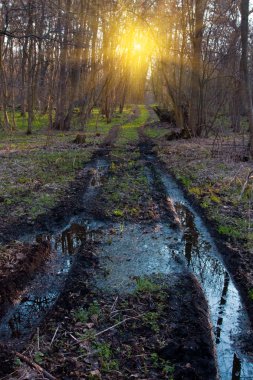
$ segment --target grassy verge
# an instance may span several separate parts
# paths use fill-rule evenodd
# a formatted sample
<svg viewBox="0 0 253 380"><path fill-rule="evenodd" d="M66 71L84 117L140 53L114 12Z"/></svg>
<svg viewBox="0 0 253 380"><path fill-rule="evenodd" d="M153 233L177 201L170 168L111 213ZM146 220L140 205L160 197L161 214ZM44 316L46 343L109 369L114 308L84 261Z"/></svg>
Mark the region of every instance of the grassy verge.
<svg viewBox="0 0 253 380"><path fill-rule="evenodd" d="M2 155L0 166L0 174L1 178L0 187L0 217L4 220L15 220L22 217L33 220L39 215L44 213L56 205L68 187L70 182L74 179L76 174L90 158L97 146L112 127L124 123L131 117L133 117L132 106L127 106L122 114L116 113L111 123L107 125L104 118L95 109L85 131L86 141L83 145L72 144L78 132L74 130L66 133L54 131L48 131L46 127L48 121L46 116L38 117L36 127L32 136L25 136L25 124L22 124L21 118L17 113L17 131L10 135L2 133L0 147Z"/></svg>
<svg viewBox="0 0 253 380"><path fill-rule="evenodd" d="M32 154L20 154L11 158L7 157L2 158L2 163L0 167L1 178L3 179L0 184L1 203L0 204L0 216L17 217L25 216L28 218L35 219L40 214L44 213L48 209L53 207L59 200L64 193L70 181L74 179L77 170L82 168L85 162L91 158L92 149L71 149L73 150L47 152L37 151Z"/></svg>
<svg viewBox="0 0 253 380"><path fill-rule="evenodd" d="M251 179L242 195L242 190L246 180L252 168L250 163L244 162L236 162L230 159L225 154L222 158L212 156L212 140L204 139L200 140L165 142L161 140L157 147L158 156L166 163L168 167L181 182L189 193L195 197L197 202L204 208L209 218L216 224L218 232L226 237L234 244L239 241L241 246L249 251L253 252L253 217L252 213L253 191L253 184Z"/></svg>
<svg viewBox="0 0 253 380"><path fill-rule="evenodd" d="M39 149L43 147L58 146L59 148L64 144L72 142L78 133L84 134L86 137L86 144L99 144L112 127L126 123L131 117L134 117L133 108L132 106L126 106L122 114L115 112L110 123L106 123L106 121L97 108L94 109L91 116L86 125L82 127L80 132L80 125L76 123L75 118L74 119L71 131L56 131L48 129L49 120L48 119L48 115L44 115L36 114L33 124L33 133L30 137L26 135L27 123L28 116L23 117L17 112L15 116L17 129L15 131L7 133L3 131L0 132L0 151L32 150Z"/></svg>

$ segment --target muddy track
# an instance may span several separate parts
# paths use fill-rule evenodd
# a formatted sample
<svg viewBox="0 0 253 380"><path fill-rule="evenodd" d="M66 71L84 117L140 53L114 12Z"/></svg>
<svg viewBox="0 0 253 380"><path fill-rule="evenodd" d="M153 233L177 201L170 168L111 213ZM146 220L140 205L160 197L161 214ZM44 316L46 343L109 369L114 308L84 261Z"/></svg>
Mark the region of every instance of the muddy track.
<svg viewBox="0 0 253 380"><path fill-rule="evenodd" d="M178 307L177 297L167 305L170 316L167 332L171 331L170 324L173 331L167 336L166 340L177 340L177 347L173 346L176 351L172 352L169 344L160 352L161 360L169 360L176 365L176 378L197 376L201 378L201 373L206 372L207 378L214 379L216 375L215 357L210 332L206 303L199 287L192 279L185 277L183 282L175 277L176 284L167 290L172 293L175 286L181 293L181 303ZM56 290L61 294L54 308L52 306L55 300L50 303L50 294L43 294L44 299L49 299L49 304L42 304L42 308L39 309L42 314L46 312L47 316L46 321L55 320L60 324L71 309L83 306L82 300L86 297L86 304L92 303L95 297L102 301L105 295L100 293L94 294L88 284L93 276L93 272L100 272L98 265L99 261L95 256L102 242L97 226L93 235L79 224L73 224L68 228L64 230L62 236L65 243L73 248L72 233L75 237L81 235L80 242L77 246L78 253L72 261L67 277L63 278L65 286ZM22 315L23 305L19 312L18 330L10 321L15 322L17 310L13 310L14 314L9 315L4 323L8 321L9 327L5 332L3 324L0 329L6 336L6 342L20 349L24 348L28 340L31 327L27 330L26 324L22 324L22 318L27 318L31 311L29 307L33 302L29 293L27 306L29 311ZM177 230L173 212L167 204L163 186L153 170L152 175L151 191L153 200L157 205L160 223L167 221L173 230ZM44 234L50 227L54 229L54 224L60 226L67 220L70 209L63 204L56 213L52 210L52 214L39 224L39 231L44 230ZM77 213L85 213L85 218L94 217L94 210L93 203L98 193L95 190L95 198L87 200L86 205L72 208L72 218ZM198 294L197 304L187 309L187 318L178 322L178 313L181 314L186 304L193 304L194 294ZM108 146L104 146L95 154L94 159L108 159ZM9 351L6 346L5 352L2 356L3 368L3 374L9 367ZM78 187L78 189L85 184L88 189L91 183L89 168ZM200 363L197 352L201 346L206 347L206 361ZM179 335L189 321L197 326L185 335ZM187 341L190 345L197 339L196 349L192 350L185 345ZM83 198L84 188L75 193L76 199ZM140 332L141 336L149 332L141 325ZM186 358L192 362L191 367L184 367ZM107 229L113 221L106 220L102 217ZM31 321L34 329L42 319ZM185 287L189 289L187 301L184 297ZM149 222L151 230L155 226L153 222ZM42 331L47 332L47 321ZM113 131L112 139L118 135ZM205 370L207 365L211 375ZM197 307L201 313L197 316ZM199 328L201 320L203 329ZM43 281L43 274L39 281ZM169 312L170 308L174 310L174 312ZM133 220L133 224L139 221ZM142 226L139 233L142 233ZM99 203L95 203L98 208ZM34 228L38 228L38 223ZM180 351L181 355L176 354Z"/></svg>
<svg viewBox="0 0 253 380"><path fill-rule="evenodd" d="M55 256L51 250L52 246L49 236L55 231L64 230L62 239L68 241L68 235L71 233L78 235L85 235L87 239L89 235L84 225L81 231L76 230L75 224L70 232L67 227L70 219L85 212L87 216L91 212L89 203L90 189L92 193L97 186L95 182L98 180L97 175L96 163L104 159L107 163L111 147L117 136L118 131L116 127L106 138L106 147L103 140L101 145L94 153L90 161L81 172L79 172L75 180L70 185L69 189L57 206L44 215L40 215L32 225L21 219L20 224L16 224L14 230L13 225L7 225L2 228L1 237L1 243L5 245L7 250L11 250L12 260L15 264L15 257L21 257L13 268L7 269L2 277L2 283L0 295L1 313L1 317L7 311L11 301L14 301L21 291L26 288L29 284L43 268L46 260L51 256ZM55 259L53 258L49 264L55 265ZM85 205L83 196L87 196L87 201ZM14 242L19 239L25 243ZM61 263L56 263L56 267L60 265L65 265ZM35 239L38 243L32 243Z"/></svg>
<svg viewBox="0 0 253 380"><path fill-rule="evenodd" d="M220 235L217 231L217 227L213 221L210 221L205 209L201 207L194 196L194 195L188 193L187 191L177 179L172 175L174 180L197 212L202 218L216 243L219 251L229 272L236 283L247 309L251 323L253 329L253 304L249 296L249 290L253 281L253 273L251 253L247 251L240 249L236 246L232 246L228 238L224 235ZM154 154L153 152L154 144L145 134L145 127L140 132L140 148L144 155L145 156ZM168 167L156 157L157 167L164 171L168 171Z"/></svg>
<svg viewBox="0 0 253 380"><path fill-rule="evenodd" d="M8 345L21 350L27 345L32 332L39 325L45 341L45 365L58 378L79 379L97 369L97 362L102 362L99 358L81 363L73 359L80 354L77 344L73 344L73 335L87 329L86 323L76 322L76 310L89 310L90 305L99 305L101 312L100 321L92 315L88 325L94 333L106 330L120 319L131 319L119 329L109 329L101 341L95 341L95 346L106 345L111 347L113 358L112 367L103 372L103 380L126 379L133 373L138 378L163 379L173 367L173 379L217 379L217 370L215 340L220 373L223 380L237 379L235 373L252 374L252 368L240 345L233 349L234 340L230 335L239 334L236 317L245 317L243 308L232 319L229 314L240 304L240 298L223 265L219 260L214 243L202 221L187 202L162 165L152 153L153 143L147 139L142 127L138 144L129 145L123 152L127 159L117 158L109 152L117 139L119 131L116 127L100 148L77 180L71 202L66 196L66 202L34 226L33 232L42 232L51 244L56 254L23 296L20 303L7 313L0 326L1 338L8 346L2 349L2 375L11 369ZM141 210L138 217L110 217L102 211L110 198L100 196L101 190L107 187L112 174L123 180L139 175L142 180L136 183L143 186L143 172L147 180L148 189L145 198L153 200L137 202ZM136 284L144 277L162 284L159 291L135 293ZM61 339L51 348L51 331L56 331L57 326L61 327L65 355L61 355ZM116 301L118 310L114 320L112 314ZM147 213L146 206L155 209L155 213ZM132 354L129 361L127 350L130 346ZM59 368L57 361L64 363ZM115 362L120 370L115 371ZM209 310L213 319L210 323ZM245 319L243 327L248 326ZM97 355L96 349L91 355ZM235 330L232 334L230 326Z"/></svg>
<svg viewBox="0 0 253 380"><path fill-rule="evenodd" d="M244 312L245 317L239 316L233 321L228 317L228 321L232 326L234 322L239 326L241 323L241 337L238 338L240 342L238 348L237 354L241 348L244 353L246 352L250 355L246 359L246 367L242 368L240 360L238 361L239 356L235 355L233 366L235 366L233 370L232 379L249 379L253 373L252 369L247 370L247 366L252 367L252 336L253 314L252 303L248 295L249 284L252 280L250 268L248 265L249 274L245 275L247 272L247 253L234 249L224 241L224 236L220 236L217 232L216 226L209 220L205 212L199 205L194 197L188 194L184 187L171 174L171 178L174 185L169 185L169 197L173 192L175 187L179 189L176 191L181 191L181 199L186 201L189 204L192 211L187 210L184 205L179 206L177 199L178 197L174 195L174 205L176 201L176 211L184 226L185 222L190 230L190 238L187 232L185 236L188 241L185 252L186 256L189 255L190 260L196 239L198 239L198 233L194 224L194 217L192 214L200 215L205 227L214 241L217 248L217 257L221 262L225 269L225 274L217 325L215 333L217 347L219 347L224 322L223 318L226 313L225 309L229 303L228 286L235 280L237 296L234 291L234 295L240 303L241 296L246 309ZM140 131L140 149L144 157L155 166L155 170L161 173L168 173L168 167L156 157L153 152L154 144L145 134L145 125ZM230 313L231 317L236 313L235 308L243 308L242 303L239 307L236 301ZM251 328L249 322L244 324L245 318L250 320ZM228 373L226 377L223 373L221 378L230 378ZM223 354L218 351L218 355Z"/></svg>

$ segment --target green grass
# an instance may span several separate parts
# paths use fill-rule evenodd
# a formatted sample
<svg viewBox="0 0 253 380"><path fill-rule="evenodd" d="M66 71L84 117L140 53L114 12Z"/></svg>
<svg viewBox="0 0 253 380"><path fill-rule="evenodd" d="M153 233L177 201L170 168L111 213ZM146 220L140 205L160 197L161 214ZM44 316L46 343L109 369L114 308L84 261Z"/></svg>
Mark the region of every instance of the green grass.
<svg viewBox="0 0 253 380"><path fill-rule="evenodd" d="M117 111L114 112L112 119L113 120L109 123L106 122L106 118L102 115L101 114L98 108L95 108L92 113L91 117L87 124L88 125L84 128L85 132L93 134L96 133L100 133L104 134L108 133L110 129L116 125L121 125L127 122L128 118L132 116L133 114L133 109L131 105L125 107L122 114Z"/></svg>
<svg viewBox="0 0 253 380"><path fill-rule="evenodd" d="M145 133L149 138L153 139L157 139L162 138L168 134L168 129L164 128L160 127L149 127L145 128Z"/></svg>
<svg viewBox="0 0 253 380"><path fill-rule="evenodd" d="M78 150L67 150L60 152L41 152L41 151L30 154L20 153L18 157L4 158L9 163L1 167L1 174L2 180L0 184L0 194L4 201L0 203L0 215L12 215L21 216L25 214L29 217L34 218L38 215L53 207L64 193L70 181L74 179L77 171L83 167L84 163L90 159L91 154L91 150L85 149Z"/></svg>
<svg viewBox="0 0 253 380"><path fill-rule="evenodd" d="M138 278L136 282L136 292L142 292L149 293L158 292L160 289L161 291L161 286L151 281L150 279L146 278Z"/></svg>
<svg viewBox="0 0 253 380"><path fill-rule="evenodd" d="M67 132L48 130L48 115L35 115L33 134L29 136L26 135L27 119L27 115L23 119L18 111L15 116L16 120L17 130L12 133L0 132L0 150L6 153L11 152L15 154L7 155L1 160L0 169L1 180L0 185L0 215L18 217L25 216L34 219L40 214L47 212L47 210L55 206L66 190L71 180L75 178L76 172L81 169L90 158L92 153L96 147L113 126L122 124L126 125L130 117L134 117L132 106L126 106L122 114L116 111L111 123L107 124L105 119L100 113L98 109L94 109L91 117L85 128L86 141L85 146L79 146L72 143L79 132L75 129ZM117 206L114 211L117 213Z"/></svg>
<svg viewBox="0 0 253 380"><path fill-rule="evenodd" d="M104 213L109 217L115 217L118 219L127 218L125 219L137 218L144 214L146 215L149 211L149 205L151 202L151 196L146 175L144 169L138 161L138 155L133 152L128 153L128 162L126 159L122 162L113 161L110 168L109 175L101 191L101 202ZM120 157L125 152L117 150L113 150L113 155Z"/></svg>
<svg viewBox="0 0 253 380"><path fill-rule="evenodd" d="M138 108L139 115L132 121L123 125L122 125L120 134L119 139L119 143L117 144L121 146L128 143L135 142L138 140L138 128L141 126L146 124L149 118L149 112L145 105L139 105Z"/></svg>
<svg viewBox="0 0 253 380"><path fill-rule="evenodd" d="M57 131L48 129L49 121L48 115L35 114L35 118L33 122L32 135L28 136L26 134L28 116L22 117L19 112L15 112L15 118L17 129L12 132L0 131L0 150L6 150L10 151L17 150L21 151L35 149L39 149L45 146L60 145L73 142L77 134L80 133L80 124L77 123L77 117L73 117L73 125L70 131ZM130 105L125 107L121 115L117 110L114 114L111 123L107 124L105 117L102 116L98 108L94 108L90 118L85 126L83 126L81 133L86 134L86 143L89 144L100 143L105 135L107 134L112 127L126 123L129 118L134 116L133 113L133 107Z"/></svg>

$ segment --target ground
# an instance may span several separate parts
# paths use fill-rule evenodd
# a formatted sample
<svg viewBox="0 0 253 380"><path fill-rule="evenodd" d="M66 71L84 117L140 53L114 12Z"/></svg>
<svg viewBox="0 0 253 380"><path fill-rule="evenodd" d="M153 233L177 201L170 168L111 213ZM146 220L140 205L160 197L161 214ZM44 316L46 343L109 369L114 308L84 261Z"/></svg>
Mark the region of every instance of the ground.
<svg viewBox="0 0 253 380"><path fill-rule="evenodd" d="M251 256L252 252L251 207L251 178L246 182L251 170L251 163L242 161L242 155L236 156L228 149L229 135L223 143L214 142L213 138L206 139L167 141L171 127L159 123L150 109L141 106L127 109L106 127L96 114L85 132L86 139L82 145L73 143L79 131L64 134L54 133L49 139L40 128L27 144L22 134L2 144L0 169L2 174L0 208L2 232L1 264L6 269L1 281L12 285L13 270L23 265L23 280L14 288L8 299L2 297L1 304L6 308L33 276L22 262L23 256L19 257L19 252L33 252L41 261L35 260L34 272L45 261L49 252L41 254L41 244L47 246L48 240L42 239L35 244L12 242L28 234L46 233L63 224L68 217L84 213L108 226L106 234L102 229L88 240L86 230L84 240L82 230L75 231L75 241L81 238L81 244L58 300L33 338L27 336L24 342L15 340L16 350L21 350L32 361L47 369L53 376L63 379L148 379L215 379L217 375L214 343L211 333L208 305L200 285L195 276L188 273L158 276L144 275L132 276L131 292L102 292L105 283L110 285L110 270L101 277L106 279L98 289L94 288L93 277L100 273L103 258L99 256L99 247L103 244L105 253L117 251L127 232L129 224L137 234L151 236L150 247L160 239L155 235L165 224L172 236L180 234L180 221L175 210L167 197L162 183L149 160L149 155L156 157L155 169L172 173L194 206L205 219L222 253L226 264L240 290L252 321L253 317L252 300L253 284ZM13 354L15 368L11 359L2 354L3 373L14 372L9 378L41 378L37 370L32 370ZM97 172L91 162L100 162L102 173ZM74 248L72 237L67 231L67 244ZM4 353L11 351L7 344Z"/></svg>

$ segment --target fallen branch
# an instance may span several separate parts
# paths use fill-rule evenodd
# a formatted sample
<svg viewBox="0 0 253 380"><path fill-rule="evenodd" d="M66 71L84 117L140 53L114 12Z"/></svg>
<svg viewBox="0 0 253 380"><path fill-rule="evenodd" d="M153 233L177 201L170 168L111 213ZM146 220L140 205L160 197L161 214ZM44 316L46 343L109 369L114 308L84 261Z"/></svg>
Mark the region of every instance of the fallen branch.
<svg viewBox="0 0 253 380"><path fill-rule="evenodd" d="M100 332L95 335L96 337L101 335L108 331L109 331L130 320L138 319L142 317L145 313L144 313L140 315L135 317L129 317L125 319L110 327L109 327L106 329Z"/></svg>
<svg viewBox="0 0 253 380"><path fill-rule="evenodd" d="M57 334L60 327L60 325L58 325L56 329L52 339L50 343L50 348L53 344Z"/></svg>
<svg viewBox="0 0 253 380"><path fill-rule="evenodd" d="M43 368L41 366L34 362L26 356L17 352L14 352L14 353L19 359L27 364L31 367L33 368L40 373L42 373L47 379L51 380L55 380L57 379L53 376Z"/></svg>

